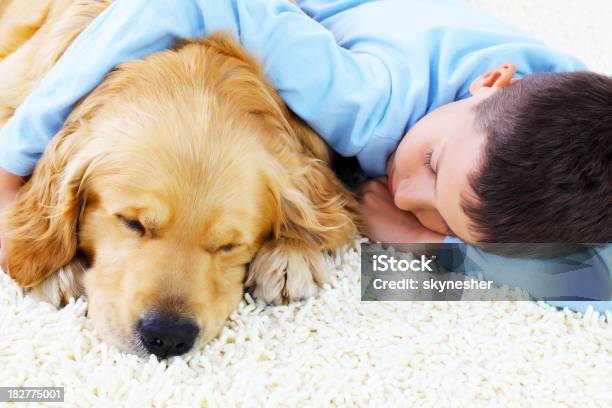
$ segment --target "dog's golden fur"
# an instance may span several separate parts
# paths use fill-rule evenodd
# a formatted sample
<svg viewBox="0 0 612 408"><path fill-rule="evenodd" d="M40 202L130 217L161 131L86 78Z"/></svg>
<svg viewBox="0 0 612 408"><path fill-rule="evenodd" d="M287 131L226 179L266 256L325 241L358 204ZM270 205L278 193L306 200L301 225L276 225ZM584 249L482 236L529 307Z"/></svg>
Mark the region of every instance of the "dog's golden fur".
<svg viewBox="0 0 612 408"><path fill-rule="evenodd" d="M321 251L336 249L350 239L355 232L356 202L329 170L329 151L320 138L289 112L271 86L266 82L256 62L227 37L219 33L205 40L179 44L176 48L123 64L75 108L63 127L50 144L32 176L3 218L7 237L8 272L21 285L42 293L58 304L83 290L88 299L89 314L103 335L125 349L138 352L143 348L133 334L135 322L148 310L165 310L195 317L201 329L201 343L214 337L241 299L245 283L267 301L278 303L311 295L317 283L328 282ZM0 3L0 127L5 122L81 30L111 2L106 0L40 0L25 2L19 0Z"/></svg>

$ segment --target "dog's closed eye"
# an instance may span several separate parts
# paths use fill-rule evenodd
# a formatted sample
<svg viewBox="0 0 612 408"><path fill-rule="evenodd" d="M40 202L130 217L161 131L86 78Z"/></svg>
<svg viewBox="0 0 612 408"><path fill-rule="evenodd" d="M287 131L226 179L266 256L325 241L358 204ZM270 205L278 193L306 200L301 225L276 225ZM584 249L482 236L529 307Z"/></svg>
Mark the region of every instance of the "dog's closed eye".
<svg viewBox="0 0 612 408"><path fill-rule="evenodd" d="M208 252L212 254L221 254L219 255L227 254L231 254L237 252L242 248L246 247L246 245L241 243L227 243L222 245L218 244L210 244L203 248Z"/></svg>
<svg viewBox="0 0 612 408"><path fill-rule="evenodd" d="M119 214L117 214L117 218L129 229L139 233L140 236L144 236L146 233L146 229L141 222L137 220L129 219Z"/></svg>
<svg viewBox="0 0 612 408"><path fill-rule="evenodd" d="M230 252L237 246L233 244L228 244L221 246L219 249L224 252Z"/></svg>

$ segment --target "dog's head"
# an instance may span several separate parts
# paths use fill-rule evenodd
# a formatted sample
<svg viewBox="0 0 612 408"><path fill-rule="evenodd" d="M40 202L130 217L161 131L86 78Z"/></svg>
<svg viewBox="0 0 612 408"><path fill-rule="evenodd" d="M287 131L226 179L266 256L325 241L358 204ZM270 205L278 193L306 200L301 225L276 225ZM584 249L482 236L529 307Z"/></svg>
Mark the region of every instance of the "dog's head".
<svg viewBox="0 0 612 408"><path fill-rule="evenodd" d="M264 79L256 64L221 35L123 65L77 107L45 153L36 170L5 217L9 274L24 287L35 287L78 256L88 263L82 282L89 306L88 313L103 336L126 350L138 352L148 351L163 357L186 352L197 341L205 342L218 334L225 321L241 300L247 267L267 240L288 239L312 248L322 248L332 239L328 231L347 223L334 177L320 159L325 159L326 147L302 124L293 118Z"/></svg>

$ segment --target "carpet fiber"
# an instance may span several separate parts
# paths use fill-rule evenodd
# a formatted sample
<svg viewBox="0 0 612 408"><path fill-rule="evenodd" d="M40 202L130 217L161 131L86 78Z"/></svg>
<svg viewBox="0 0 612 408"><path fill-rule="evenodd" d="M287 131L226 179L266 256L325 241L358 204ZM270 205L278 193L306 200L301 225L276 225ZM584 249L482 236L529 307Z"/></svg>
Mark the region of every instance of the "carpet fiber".
<svg viewBox="0 0 612 408"><path fill-rule="evenodd" d="M234 313L220 337L204 348L164 362L122 354L102 342L85 316L86 302L79 300L58 311L25 295L6 275L0 273L0 386L65 386L67 406L222 406L381 406L456 407L501 406L572 407L612 406L612 321L590 311L582 315L531 302L467 302L359 303L359 253L350 247L329 260L339 277L336 288L323 288L318 296L308 301L280 307L266 307L246 296L239 310ZM530 1L482 0L472 1L542 37L551 44L577 54L595 70L612 74L612 56L608 49L612 31L612 4L607 0L550 0Z"/></svg>

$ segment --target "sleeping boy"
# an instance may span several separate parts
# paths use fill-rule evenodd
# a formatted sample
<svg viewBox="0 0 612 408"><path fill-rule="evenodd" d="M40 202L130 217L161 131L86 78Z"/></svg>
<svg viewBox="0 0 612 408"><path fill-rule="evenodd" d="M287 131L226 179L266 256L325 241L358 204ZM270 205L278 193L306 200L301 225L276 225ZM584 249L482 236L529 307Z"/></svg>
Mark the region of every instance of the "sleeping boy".
<svg viewBox="0 0 612 408"><path fill-rule="evenodd" d="M577 58L547 46L514 27L461 2L450 0L297 0L299 8L285 0L117 0L81 34L0 132L0 206L10 204L24 176L30 174L48 143L79 99L92 90L115 65L170 47L178 38L201 38L219 29L233 32L246 50L258 57L266 73L289 107L343 156L356 156L363 170L371 177L388 176L370 182L361 188L366 231L372 240L391 242L441 242L451 234L468 243L491 242L609 242L612 235L611 177L612 133L612 79L589 71Z"/></svg>

